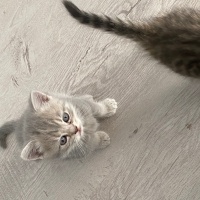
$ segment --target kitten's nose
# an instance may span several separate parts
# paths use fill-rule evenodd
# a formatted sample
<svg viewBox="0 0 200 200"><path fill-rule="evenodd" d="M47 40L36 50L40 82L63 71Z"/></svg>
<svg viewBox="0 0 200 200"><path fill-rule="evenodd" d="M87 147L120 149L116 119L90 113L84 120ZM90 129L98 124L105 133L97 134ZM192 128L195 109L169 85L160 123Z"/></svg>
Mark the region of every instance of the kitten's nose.
<svg viewBox="0 0 200 200"><path fill-rule="evenodd" d="M75 135L79 130L77 126L76 125L75 128Z"/></svg>
<svg viewBox="0 0 200 200"><path fill-rule="evenodd" d="M79 132L80 135L81 133L81 128L78 128L76 125L75 127L75 134Z"/></svg>
<svg viewBox="0 0 200 200"><path fill-rule="evenodd" d="M68 129L68 131L71 135L75 134L81 130L76 126L74 125L72 123Z"/></svg>

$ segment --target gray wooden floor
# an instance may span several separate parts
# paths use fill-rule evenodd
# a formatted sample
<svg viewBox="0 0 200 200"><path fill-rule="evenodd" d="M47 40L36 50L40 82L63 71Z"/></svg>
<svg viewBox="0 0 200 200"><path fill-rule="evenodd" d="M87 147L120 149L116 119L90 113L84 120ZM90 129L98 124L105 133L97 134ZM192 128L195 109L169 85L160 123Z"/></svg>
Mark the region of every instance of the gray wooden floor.
<svg viewBox="0 0 200 200"><path fill-rule="evenodd" d="M83 94L88 93L99 99L110 97L115 98L119 104L118 112L115 116L103 122L102 129L108 132L111 138L111 145L106 149L97 152L89 157L78 160L38 162L25 162L19 158L19 150L13 134L9 139L8 149L4 150L0 149L0 200L111 200L200 200L200 81L181 77L169 71L152 59L132 41L102 32L79 24L69 16L62 5L60 0L0 0L0 114L1 124L8 120L18 118L23 111L31 90L35 90ZM141 20L160 14L175 7L187 6L200 8L200 0L117 0L73 0L79 7L89 11L103 13L123 19Z"/></svg>

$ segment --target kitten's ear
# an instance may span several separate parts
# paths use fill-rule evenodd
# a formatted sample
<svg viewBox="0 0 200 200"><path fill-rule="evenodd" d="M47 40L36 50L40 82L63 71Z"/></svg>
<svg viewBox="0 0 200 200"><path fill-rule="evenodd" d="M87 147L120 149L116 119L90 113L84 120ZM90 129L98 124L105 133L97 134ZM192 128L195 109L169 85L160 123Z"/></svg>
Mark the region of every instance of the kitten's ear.
<svg viewBox="0 0 200 200"><path fill-rule="evenodd" d="M34 140L35 141L30 141L24 148L21 153L21 158L24 160L34 160L43 159L43 151L41 147L40 143Z"/></svg>
<svg viewBox="0 0 200 200"><path fill-rule="evenodd" d="M48 103L51 98L51 96L49 96L43 93L36 91L32 91L31 94L31 100L33 107L35 110L36 111L37 111L43 107L46 103Z"/></svg>

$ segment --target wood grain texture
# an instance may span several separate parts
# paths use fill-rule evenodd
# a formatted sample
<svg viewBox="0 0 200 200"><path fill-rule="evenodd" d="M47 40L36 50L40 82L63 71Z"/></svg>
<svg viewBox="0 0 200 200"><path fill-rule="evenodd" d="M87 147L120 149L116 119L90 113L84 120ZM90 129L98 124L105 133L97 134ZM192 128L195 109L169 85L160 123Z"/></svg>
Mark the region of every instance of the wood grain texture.
<svg viewBox="0 0 200 200"><path fill-rule="evenodd" d="M24 109L31 90L51 91L78 94L88 93L99 99L114 97L119 104L117 115L103 122L102 129L108 132L111 138L111 144L107 149L97 152L89 157L78 160L34 162L24 162L19 157L19 150L13 135L9 139L8 149L4 150L0 149L0 200L43 200L47 199L68 200L200 200L200 192L200 82L181 77L169 71L151 58L133 42L127 39L108 34L79 24L69 16L62 5L60 0L17 0L0 1L0 111L1 124L8 120L18 118ZM190 6L196 8L200 8L200 0L169 0L165 1L151 0L95 0L73 0L79 7L92 12L104 13L111 16L117 16L123 19L140 20L161 14L176 7Z"/></svg>

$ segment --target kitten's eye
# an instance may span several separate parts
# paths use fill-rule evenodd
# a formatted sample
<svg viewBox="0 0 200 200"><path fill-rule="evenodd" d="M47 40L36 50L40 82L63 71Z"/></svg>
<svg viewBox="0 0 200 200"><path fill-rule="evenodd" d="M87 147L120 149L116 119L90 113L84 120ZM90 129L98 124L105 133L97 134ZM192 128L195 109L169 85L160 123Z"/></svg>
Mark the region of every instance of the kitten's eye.
<svg viewBox="0 0 200 200"><path fill-rule="evenodd" d="M70 116L69 118L69 114L65 113L63 115L63 121L67 123L68 121L69 123Z"/></svg>
<svg viewBox="0 0 200 200"><path fill-rule="evenodd" d="M60 139L60 145L65 145L67 141L67 136L62 136Z"/></svg>

